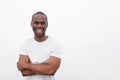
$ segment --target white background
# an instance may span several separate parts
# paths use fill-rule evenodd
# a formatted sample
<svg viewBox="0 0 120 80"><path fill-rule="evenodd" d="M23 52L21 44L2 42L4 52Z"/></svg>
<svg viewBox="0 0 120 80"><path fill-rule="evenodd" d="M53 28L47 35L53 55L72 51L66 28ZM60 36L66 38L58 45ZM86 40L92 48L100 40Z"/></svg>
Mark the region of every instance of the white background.
<svg viewBox="0 0 120 80"><path fill-rule="evenodd" d="M49 25L48 29L47 30L47 35L54 37L57 41L61 43L63 49L62 50L62 63L60 69L57 71L56 76L56 80L120 80L120 0L0 0L0 80L23 80L23 78L19 71L18 71L16 67L16 63L18 58L18 52L19 48L23 41L27 40L28 38L33 37L33 33L30 24L32 14L38 11L42 11L46 13L48 15Z"/></svg>

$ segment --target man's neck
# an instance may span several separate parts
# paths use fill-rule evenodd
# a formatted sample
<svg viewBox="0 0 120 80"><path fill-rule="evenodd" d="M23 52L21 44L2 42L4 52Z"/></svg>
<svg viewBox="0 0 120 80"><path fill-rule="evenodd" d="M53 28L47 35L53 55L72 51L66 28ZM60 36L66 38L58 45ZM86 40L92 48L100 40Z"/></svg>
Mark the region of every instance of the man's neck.
<svg viewBox="0 0 120 80"><path fill-rule="evenodd" d="M39 42L43 42L44 41L49 37L45 35L46 36L39 37L35 36L34 39Z"/></svg>

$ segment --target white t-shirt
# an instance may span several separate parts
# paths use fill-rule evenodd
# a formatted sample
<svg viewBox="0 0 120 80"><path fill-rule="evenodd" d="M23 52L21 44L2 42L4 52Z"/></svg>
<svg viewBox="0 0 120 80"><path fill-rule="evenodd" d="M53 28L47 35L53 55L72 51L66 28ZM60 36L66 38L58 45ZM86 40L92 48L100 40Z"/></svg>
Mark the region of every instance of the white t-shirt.
<svg viewBox="0 0 120 80"><path fill-rule="evenodd" d="M61 47L52 37L48 37L48 39L43 42L38 42L33 38L30 39L26 41L23 45L20 50L20 54L24 55L28 55L32 64L47 63L48 59L50 56L54 56L60 58L61 58L60 53L61 55ZM54 76L48 75L33 75L32 76L28 76L27 75L26 80L54 80Z"/></svg>

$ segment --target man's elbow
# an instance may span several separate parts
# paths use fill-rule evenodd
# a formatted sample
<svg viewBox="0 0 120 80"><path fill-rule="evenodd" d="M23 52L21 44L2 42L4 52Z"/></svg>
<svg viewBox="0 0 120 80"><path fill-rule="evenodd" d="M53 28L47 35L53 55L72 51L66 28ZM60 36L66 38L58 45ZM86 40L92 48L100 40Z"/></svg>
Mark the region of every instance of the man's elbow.
<svg viewBox="0 0 120 80"><path fill-rule="evenodd" d="M50 75L55 75L55 74L59 68L61 66L59 65L53 67L52 68L49 72Z"/></svg>
<svg viewBox="0 0 120 80"><path fill-rule="evenodd" d="M25 76L23 77L33 75L33 73L29 71L24 71L26 70L22 71L21 72L22 76Z"/></svg>
<svg viewBox="0 0 120 80"><path fill-rule="evenodd" d="M21 71L22 76L25 76L23 77L28 76L26 73L27 72Z"/></svg>
<svg viewBox="0 0 120 80"><path fill-rule="evenodd" d="M53 68L55 69L51 69L48 73L50 75L55 75L56 72L58 68L57 69Z"/></svg>
<svg viewBox="0 0 120 80"><path fill-rule="evenodd" d="M57 72L55 71L50 71L49 70L48 75L53 75Z"/></svg>
<svg viewBox="0 0 120 80"><path fill-rule="evenodd" d="M21 75L24 77L29 75L23 74Z"/></svg>

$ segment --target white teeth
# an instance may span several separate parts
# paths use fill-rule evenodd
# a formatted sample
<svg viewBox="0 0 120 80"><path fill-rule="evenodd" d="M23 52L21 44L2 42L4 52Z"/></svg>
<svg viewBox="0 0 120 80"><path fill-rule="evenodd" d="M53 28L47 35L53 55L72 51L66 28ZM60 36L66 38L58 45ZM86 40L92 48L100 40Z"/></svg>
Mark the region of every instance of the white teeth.
<svg viewBox="0 0 120 80"><path fill-rule="evenodd" d="M41 29L37 29L36 32L38 33L42 33L42 30Z"/></svg>

